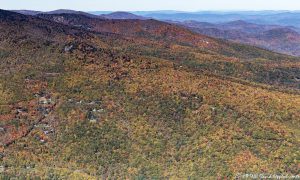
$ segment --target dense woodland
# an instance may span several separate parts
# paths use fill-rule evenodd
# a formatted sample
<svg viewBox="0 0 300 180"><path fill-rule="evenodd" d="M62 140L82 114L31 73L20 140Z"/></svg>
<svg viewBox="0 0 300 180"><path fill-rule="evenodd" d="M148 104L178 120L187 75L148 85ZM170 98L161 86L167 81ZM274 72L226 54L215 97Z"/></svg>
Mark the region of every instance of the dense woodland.
<svg viewBox="0 0 300 180"><path fill-rule="evenodd" d="M224 41L197 34L178 26L153 20L107 20L79 15L62 14L54 15L27 16L0 10L0 179L20 178L41 179L178 179L186 178L193 179L232 179L239 173L264 173L298 175L300 167L300 82L300 58L275 53L258 48Z"/></svg>

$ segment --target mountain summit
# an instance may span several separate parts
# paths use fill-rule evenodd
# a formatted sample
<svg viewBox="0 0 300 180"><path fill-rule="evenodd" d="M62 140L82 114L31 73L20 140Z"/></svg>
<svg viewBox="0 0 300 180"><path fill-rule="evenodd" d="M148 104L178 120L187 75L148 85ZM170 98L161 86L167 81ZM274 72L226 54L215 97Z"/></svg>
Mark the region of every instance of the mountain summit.
<svg viewBox="0 0 300 180"><path fill-rule="evenodd" d="M126 12L125 12L113 12L113 13L102 15L101 16L106 18L109 19L136 19L143 20L147 18L140 16L130 13Z"/></svg>

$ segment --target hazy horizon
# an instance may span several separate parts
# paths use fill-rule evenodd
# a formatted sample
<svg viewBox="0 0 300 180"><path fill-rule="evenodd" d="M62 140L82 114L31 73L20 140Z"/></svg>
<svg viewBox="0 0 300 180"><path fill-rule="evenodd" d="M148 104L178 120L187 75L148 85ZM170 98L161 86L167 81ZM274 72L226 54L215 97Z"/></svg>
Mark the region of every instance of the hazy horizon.
<svg viewBox="0 0 300 180"><path fill-rule="evenodd" d="M300 2L295 0L288 0L284 1L280 0L274 0L272 3L258 0L246 0L242 1L234 0L229 0L220 2L219 0L202 1L196 0L180 1L182 0L166 0L162 2L158 0L147 0L143 1L131 0L125 0L121 1L117 0L106 1L102 0L96 0L87 2L82 0L75 0L71 2L68 0L62 0L59 2L40 0L29 0L25 1L15 0L2 0L0 7L1 9L12 10L25 10L48 11L59 9L69 9L81 11L180 11L187 12L210 11L300 11Z"/></svg>
<svg viewBox="0 0 300 180"><path fill-rule="evenodd" d="M218 13L222 13L241 12L283 12L300 12L300 10L287 10L283 9L279 10L267 10L269 9L263 10L234 10L236 9L230 10L205 10L189 11L171 10L173 9L166 10L168 9L154 10L84 10L70 9L62 8L47 10L29 9L21 9L23 8L17 9L8 9L0 8L1 9L10 11L14 10L19 11L36 11L47 12L59 10L69 10L80 11L89 13L102 12L108 12L106 13L115 12L133 12L131 13L138 12L153 12L172 13L214 13L214 12Z"/></svg>

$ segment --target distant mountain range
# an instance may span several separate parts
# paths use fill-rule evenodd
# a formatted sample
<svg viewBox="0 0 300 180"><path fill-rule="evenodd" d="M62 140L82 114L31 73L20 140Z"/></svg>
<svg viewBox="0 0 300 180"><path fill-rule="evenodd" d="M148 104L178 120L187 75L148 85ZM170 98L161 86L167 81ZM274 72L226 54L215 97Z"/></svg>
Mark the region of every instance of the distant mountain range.
<svg viewBox="0 0 300 180"><path fill-rule="evenodd" d="M166 10L163 10L159 11L127 11L130 13L137 15L143 16L154 13L159 13L170 14L179 13L183 13L184 11L167 10ZM116 11L89 11L88 13L94 14L96 15L109 14L114 12Z"/></svg>
<svg viewBox="0 0 300 180"><path fill-rule="evenodd" d="M125 12L112 12L114 13L99 15L101 16L108 19L139 19L143 20L144 19L148 19L142 16L139 16L131 13Z"/></svg>
<svg viewBox="0 0 300 180"><path fill-rule="evenodd" d="M165 13L155 12L144 14L145 17L149 17L161 20L165 20L182 21L192 20L204 22L217 23L221 23L233 21L241 20L258 24L271 24L287 26L291 26L300 27L300 11L243 11L221 12L208 11L204 12L195 12Z"/></svg>
<svg viewBox="0 0 300 180"><path fill-rule="evenodd" d="M36 15L40 13L42 13L42 11L38 11L28 10L12 10L12 12L21 13L19 14L28 15Z"/></svg>
<svg viewBox="0 0 300 180"><path fill-rule="evenodd" d="M296 11L292 12L288 11L247 11L225 12L206 11L202 12L191 12L169 11L149 11L121 12L100 11L90 12L86 12L63 9L47 12L23 10L14 11L22 14L50 18L44 15L58 15L62 14L83 15L87 17L101 19L136 19L140 20L155 19L177 24L198 33L213 37L256 46L277 52L296 56L300 56L300 22L300 12ZM56 22L67 22L58 16L57 16L52 16ZM77 22L72 25L88 28L91 26L84 24L76 24ZM76 20L68 19L67 25L72 22Z"/></svg>
<svg viewBox="0 0 300 180"><path fill-rule="evenodd" d="M193 21L177 22L179 24L190 29L195 32L213 37L229 40L236 42L253 45L264 48L274 51L287 54L296 56L300 56L300 38L299 29L292 27L287 27L275 25L262 25L250 23L240 20L226 23L214 24L202 22Z"/></svg>
<svg viewBox="0 0 300 180"><path fill-rule="evenodd" d="M150 19L145 17L144 17L127 12L101 12L101 14L97 14L97 13L94 14L81 11L77 11L65 9L61 9L52 11L45 12L39 11L21 10L13 10L13 12L15 12L26 15L32 15L49 14L73 14L84 15L90 17L96 18L115 19Z"/></svg>
<svg viewBox="0 0 300 180"><path fill-rule="evenodd" d="M99 16L88 13L82 11L78 11L63 9L58 9L60 10L56 10L47 12L42 12L38 14L78 14L87 16L96 18L99 17Z"/></svg>
<svg viewBox="0 0 300 180"><path fill-rule="evenodd" d="M61 9L53 11L47 12L24 10L13 10L16 12L27 15L34 15L42 13L53 14L69 13L76 14L81 13L100 16L105 16L114 18L127 19L126 16L130 19L135 17L140 19L145 18L151 18L159 20L184 21L190 21L192 20L201 22L218 23L222 23L241 20L249 22L258 24L271 25L292 26L300 28L300 11L230 11L226 12L218 11L210 11L192 12L174 11L170 10L160 11L140 11L124 12L102 11L96 11L84 12L65 9Z"/></svg>

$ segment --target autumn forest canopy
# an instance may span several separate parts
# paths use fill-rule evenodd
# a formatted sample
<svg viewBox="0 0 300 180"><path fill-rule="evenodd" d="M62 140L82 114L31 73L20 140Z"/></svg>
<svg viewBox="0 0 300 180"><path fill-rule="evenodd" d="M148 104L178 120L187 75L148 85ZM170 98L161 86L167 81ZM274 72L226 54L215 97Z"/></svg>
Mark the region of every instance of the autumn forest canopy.
<svg viewBox="0 0 300 180"><path fill-rule="evenodd" d="M230 24L201 24L190 21L169 21L126 13L117 13L98 15L75 11L58 11L50 13L22 11L18 12L0 10L0 179L195 179L234 179L239 174L275 174L293 176L300 174L300 61L298 49L297 28L291 31L268 25L264 26L245 23L240 21ZM250 32L249 26L258 31ZM284 46L279 46L280 42L285 42Z"/></svg>

